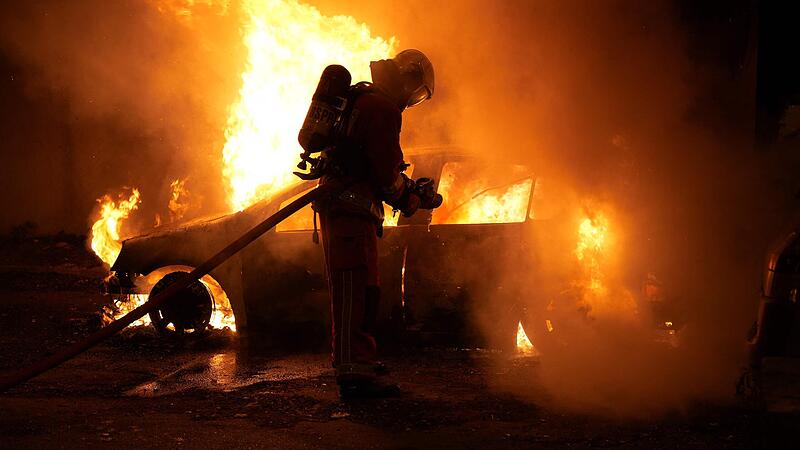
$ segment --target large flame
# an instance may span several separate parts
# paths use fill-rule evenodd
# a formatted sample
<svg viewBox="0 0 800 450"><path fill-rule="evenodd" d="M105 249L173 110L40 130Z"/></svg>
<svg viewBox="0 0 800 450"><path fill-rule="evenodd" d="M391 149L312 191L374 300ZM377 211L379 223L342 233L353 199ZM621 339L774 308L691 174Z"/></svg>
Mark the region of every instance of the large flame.
<svg viewBox="0 0 800 450"><path fill-rule="evenodd" d="M126 198L124 193L119 194L119 201L115 202L111 195L105 195L97 200L100 204L99 216L92 226L91 233L91 248L102 261L109 266L113 265L121 249L120 236L122 224L132 211L138 208L141 198L139 191L134 188Z"/></svg>
<svg viewBox="0 0 800 450"><path fill-rule="evenodd" d="M241 210L258 201L270 197L296 180L292 174L300 151L297 135L322 70L329 64L341 64L349 69L355 81L369 79L369 61L391 57L395 49L395 40L372 37L367 26L348 16L325 17L316 8L291 0L247 0L242 4L245 20L242 29L249 57L238 99L231 109L226 132L227 141L223 150L223 173L229 189L229 202L233 210Z"/></svg>

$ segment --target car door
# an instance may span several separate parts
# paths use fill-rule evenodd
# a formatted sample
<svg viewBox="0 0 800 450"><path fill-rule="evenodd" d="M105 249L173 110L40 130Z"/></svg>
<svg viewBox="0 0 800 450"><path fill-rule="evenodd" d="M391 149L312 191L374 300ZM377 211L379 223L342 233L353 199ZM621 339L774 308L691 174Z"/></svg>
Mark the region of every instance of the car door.
<svg viewBox="0 0 800 450"><path fill-rule="evenodd" d="M501 331L515 316L514 308L520 285L515 279L516 275L531 269L523 246L525 229L535 178L528 168L516 165L489 165L471 158L447 157L441 161L437 189L444 199L442 207L418 219L427 223L417 223L416 227L424 226L424 232L415 233L407 242L404 305L408 327L413 332L418 332L423 340L463 342L491 345L504 336L505 330ZM498 327L497 338L484 332Z"/></svg>
<svg viewBox="0 0 800 450"><path fill-rule="evenodd" d="M313 210L307 205L249 246L243 252L242 278L251 332L259 335L264 334L273 344L283 346L320 347L325 345L329 319L324 272L324 260L321 246L313 243ZM316 186L316 182L304 182L290 189L271 203L268 214L272 214Z"/></svg>

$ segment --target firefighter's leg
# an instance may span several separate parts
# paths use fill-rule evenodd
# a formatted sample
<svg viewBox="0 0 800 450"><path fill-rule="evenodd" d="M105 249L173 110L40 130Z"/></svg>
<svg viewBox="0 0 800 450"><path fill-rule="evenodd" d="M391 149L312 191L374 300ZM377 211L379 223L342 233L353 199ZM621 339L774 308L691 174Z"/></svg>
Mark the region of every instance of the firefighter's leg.
<svg viewBox="0 0 800 450"><path fill-rule="evenodd" d="M377 317L379 294L377 270L377 242L374 224L368 220L344 216L336 217L322 216L323 235L331 298L333 362L337 372L337 381L343 399L396 396L400 392L397 385L381 383L376 380L374 327Z"/></svg>
<svg viewBox="0 0 800 450"><path fill-rule="evenodd" d="M380 305L380 287L375 285L371 285L366 288L365 304L364 331L374 337L377 330L377 324Z"/></svg>
<svg viewBox="0 0 800 450"><path fill-rule="evenodd" d="M368 378L374 376L375 341L365 321L368 314L368 287L374 277L375 270L371 270L371 265L376 265L377 253L371 251L374 232L374 225L366 219L344 215L338 216L322 215L321 219L331 301L332 337L332 351L333 363L337 370L337 375L346 378Z"/></svg>
<svg viewBox="0 0 800 450"><path fill-rule="evenodd" d="M366 289L366 270L362 268L335 270L331 271L332 311L334 364L337 370L337 378L368 378L374 375L375 340L364 328Z"/></svg>

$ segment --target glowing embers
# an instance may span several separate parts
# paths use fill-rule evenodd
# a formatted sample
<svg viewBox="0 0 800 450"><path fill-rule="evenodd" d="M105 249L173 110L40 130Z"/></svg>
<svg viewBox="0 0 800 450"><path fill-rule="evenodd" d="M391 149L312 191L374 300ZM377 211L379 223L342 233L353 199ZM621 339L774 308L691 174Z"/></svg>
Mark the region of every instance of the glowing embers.
<svg viewBox="0 0 800 450"><path fill-rule="evenodd" d="M120 234L123 222L129 217L130 213L138 208L141 198L139 191L134 187L129 194L119 193L117 202L109 195L105 195L97 200L100 205L98 217L92 225L90 245L95 254L108 266L113 265L121 249Z"/></svg>
<svg viewBox="0 0 800 450"><path fill-rule="evenodd" d="M534 179L525 167L508 165L496 167L460 162L450 162L444 166L437 191L444 197L443 206L433 211L432 224L463 224L506 223L525 222Z"/></svg>
<svg viewBox="0 0 800 450"><path fill-rule="evenodd" d="M370 80L369 61L390 58L396 50L394 38L371 37L369 28L349 16L324 17L315 7L288 0L249 0L242 3L243 21L242 32L249 57L238 99L231 108L225 133L227 141L223 149L223 174L229 189L229 203L233 210L241 210L262 199L269 198L297 180L292 174L300 148L296 137L322 70L329 64L341 64L351 72L354 81Z"/></svg>
<svg viewBox="0 0 800 450"><path fill-rule="evenodd" d="M527 335L520 320L518 323L516 338L516 350L518 354L526 356L537 356L540 354L533 345L533 344Z"/></svg>

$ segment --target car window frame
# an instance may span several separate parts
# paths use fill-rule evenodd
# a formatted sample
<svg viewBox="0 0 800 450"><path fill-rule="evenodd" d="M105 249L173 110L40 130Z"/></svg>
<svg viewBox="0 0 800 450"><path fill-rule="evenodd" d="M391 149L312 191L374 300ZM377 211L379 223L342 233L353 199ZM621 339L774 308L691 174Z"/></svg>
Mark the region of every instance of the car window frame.
<svg viewBox="0 0 800 450"><path fill-rule="evenodd" d="M528 197L523 221L515 222L479 223L447 223L433 224L432 221L434 210L426 211L426 222L428 227L440 227L463 226L471 227L490 226L506 226L523 225L534 221L530 217L529 211L532 206L533 194L537 179L536 173L526 165L521 165L529 170L529 177L531 180L531 188ZM439 191L439 185L444 168L449 163L455 163L466 162L479 163L481 159L466 155L452 154L439 155L438 166L436 170L437 174L435 178L435 187L437 194Z"/></svg>

